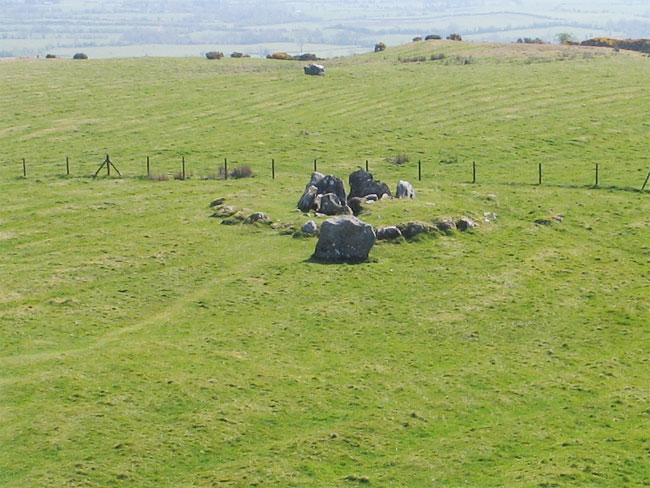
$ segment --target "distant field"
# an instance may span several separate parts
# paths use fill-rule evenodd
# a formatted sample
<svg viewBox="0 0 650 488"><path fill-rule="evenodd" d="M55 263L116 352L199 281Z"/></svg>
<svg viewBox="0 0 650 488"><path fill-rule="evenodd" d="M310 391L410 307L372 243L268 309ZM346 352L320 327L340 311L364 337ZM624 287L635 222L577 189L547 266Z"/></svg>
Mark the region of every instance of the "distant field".
<svg viewBox="0 0 650 488"><path fill-rule="evenodd" d="M650 387L647 376L650 347L650 192L639 192L648 170L649 57L606 49L439 41L408 44L382 52L326 61L326 77L304 77L302 63L252 59L32 59L0 62L0 189L3 195L0 229L0 482L3 487L412 486L647 486L650 482ZM394 188L400 178L413 182L419 197L414 201L387 201L370 206L360 218L374 225L468 215L481 224L475 231L374 247L369 262L359 265L324 265L309 261L316 240L285 236L311 218L294 210L316 157L319 170L344 177L367 161L373 173ZM219 196L246 214L261 210L269 214L275 226L222 225L208 205ZM230 167L250 165L254 179L214 180L226 157ZM90 178L108 153L124 176ZM154 175L165 182L144 179L147 155ZM189 179L175 181L184 156ZM399 153L410 157L401 166L392 162ZM599 167L600 187L593 189L596 163ZM417 161L422 161L423 181L417 181ZM477 162L477 184L472 184L472 162ZM271 180L270 159L276 162L276 180ZM71 176L65 176L65 156L70 158ZM562 217L548 226L534 221Z"/></svg>
<svg viewBox="0 0 650 488"><path fill-rule="evenodd" d="M401 2L373 1L288 2L276 0L237 2L194 2L187 0L159 3L133 1L128 6L117 3L91 0L85 2L7 2L0 14L0 57L33 57L53 52L69 54L80 51L91 51L94 57L155 56L193 56L205 46L205 50L222 49L234 45L243 46L237 50L257 55L271 49L271 44L284 43L292 54L307 52L306 43L322 58L369 51L379 40L394 45L406 43L416 35L460 33L467 41L515 42L519 37L539 37L547 42L557 42L557 33L570 33L579 41L594 37L634 38L647 37L650 26L650 12L643 0L629 0L625 2L585 1L563 2L521 0L514 2L449 1L427 2L406 0Z"/></svg>

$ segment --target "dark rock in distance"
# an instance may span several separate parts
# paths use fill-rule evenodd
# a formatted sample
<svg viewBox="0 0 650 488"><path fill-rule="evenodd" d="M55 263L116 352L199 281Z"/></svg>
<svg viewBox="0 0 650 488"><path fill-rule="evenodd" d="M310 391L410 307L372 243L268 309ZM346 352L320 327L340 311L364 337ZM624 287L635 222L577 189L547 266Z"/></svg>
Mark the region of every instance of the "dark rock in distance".
<svg viewBox="0 0 650 488"><path fill-rule="evenodd" d="M366 260L372 247L376 241L376 235L372 226L353 216L339 216L327 220L322 224L319 237L313 257L316 259L331 262L361 262Z"/></svg>

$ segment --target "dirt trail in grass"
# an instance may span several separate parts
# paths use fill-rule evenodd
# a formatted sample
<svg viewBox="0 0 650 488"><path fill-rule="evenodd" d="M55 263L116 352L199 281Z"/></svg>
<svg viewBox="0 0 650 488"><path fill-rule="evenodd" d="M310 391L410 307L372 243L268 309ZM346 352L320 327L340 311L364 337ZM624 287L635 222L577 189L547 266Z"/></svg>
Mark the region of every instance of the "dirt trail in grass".
<svg viewBox="0 0 650 488"><path fill-rule="evenodd" d="M137 332L145 327L168 320L178 314L193 301L205 297L214 286L216 280L212 280L197 289L181 297L161 311L150 317L130 325L111 331L82 347L64 350L32 353L2 357L0 357L0 366L16 366L21 364L48 361L87 353L99 349L129 333ZM25 380L24 376L17 378L0 378L0 384L6 384Z"/></svg>

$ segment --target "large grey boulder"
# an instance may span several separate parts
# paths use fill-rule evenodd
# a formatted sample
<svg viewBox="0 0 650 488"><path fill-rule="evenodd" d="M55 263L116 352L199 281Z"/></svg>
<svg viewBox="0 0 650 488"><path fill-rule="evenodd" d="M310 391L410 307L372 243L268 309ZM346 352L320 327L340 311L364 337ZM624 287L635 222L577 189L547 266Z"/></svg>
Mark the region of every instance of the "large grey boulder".
<svg viewBox="0 0 650 488"><path fill-rule="evenodd" d="M349 197L365 197L372 194L377 195L377 199L385 195L391 196L391 192L386 184L374 179L372 174L362 169L360 169L354 172L349 175L350 192Z"/></svg>
<svg viewBox="0 0 650 488"><path fill-rule="evenodd" d="M313 257L320 260L335 262L347 261L352 262L360 262L366 260L371 249L376 241L376 235L372 226L353 216L339 216L327 220L322 224L319 237Z"/></svg>
<svg viewBox="0 0 650 488"><path fill-rule="evenodd" d="M397 186L396 191L396 198L408 198L412 199L415 198L415 191L412 185L408 181L400 180Z"/></svg>

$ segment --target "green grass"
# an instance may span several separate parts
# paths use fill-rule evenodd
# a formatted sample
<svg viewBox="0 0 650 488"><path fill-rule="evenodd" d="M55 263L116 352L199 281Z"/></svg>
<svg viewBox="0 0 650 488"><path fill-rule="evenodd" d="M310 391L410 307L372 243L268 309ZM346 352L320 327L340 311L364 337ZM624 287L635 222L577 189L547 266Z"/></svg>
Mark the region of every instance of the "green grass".
<svg viewBox="0 0 650 488"><path fill-rule="evenodd" d="M646 486L650 481L648 352L650 319L648 193L638 192L647 172L648 58L599 50L441 42L402 46L380 54L330 61L326 78L304 77L300 64L257 60L119 60L3 62L0 123L2 208L0 231L0 486L358 486ZM484 212L496 212L499 219L476 230L409 243L376 245L367 264L323 265L308 261L316 241L292 238L269 226L222 226L207 206L218 196L240 209L267 212L277 224L298 226L308 219L293 209L309 176L314 156L321 170L345 176L368 158L374 174L394 187L400 177L416 183L417 200L378 202L361 217L374 225L466 215L482 221ZM256 178L224 181L199 179L217 171L223 159L252 166ZM154 172L178 172L182 155L194 177L184 181L143 180L145 156L150 155ZM398 57L439 53L473 58L473 64L400 63ZM108 152L126 177L89 179ZM533 220L562 214L564 222L542 227ZM591 188L595 163L601 164L601 189ZM411 161L397 167L386 159L407 152ZM471 161L478 161L478 184L471 185ZM424 181L416 182L417 159L424 161ZM278 177L270 180L269 159L276 158ZM545 167L544 185L536 186L539 162ZM64 177L65 155L71 156L72 177ZM22 157L28 160L28 178L22 178Z"/></svg>

